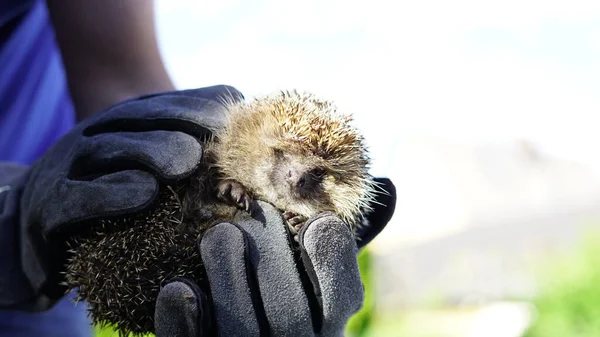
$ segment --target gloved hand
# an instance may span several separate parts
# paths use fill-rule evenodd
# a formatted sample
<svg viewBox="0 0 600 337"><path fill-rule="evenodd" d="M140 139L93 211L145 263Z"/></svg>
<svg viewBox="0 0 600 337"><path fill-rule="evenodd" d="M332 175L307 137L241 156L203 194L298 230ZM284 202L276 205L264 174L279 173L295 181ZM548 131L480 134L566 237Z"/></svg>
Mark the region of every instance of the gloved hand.
<svg viewBox="0 0 600 337"><path fill-rule="evenodd" d="M291 236L283 222L281 212L265 202L258 202L252 217L241 211L232 223L222 223L208 230L198 241L198 246L208 277L201 286L185 279L174 279L162 288L156 303L155 324L157 337L241 336L343 336L346 325L351 316L361 308L364 294L357 262L357 242L346 225L332 213L322 213L306 221L299 233L299 249L294 249ZM371 219L388 221L395 205L395 191L389 179L385 184L393 195L389 195L391 214L372 213ZM379 232L386 224L375 223L363 230L368 237L373 237L367 228L371 228ZM210 289L206 293L200 289Z"/></svg>
<svg viewBox="0 0 600 337"><path fill-rule="evenodd" d="M372 209L371 211L363 215L363 220L361 224L356 230L355 236L356 236L358 248L360 249L364 247L374 239L386 226L394 214L396 202L396 190L394 185L389 178L377 177L373 179L381 189L377 195L375 201L371 204Z"/></svg>
<svg viewBox="0 0 600 337"><path fill-rule="evenodd" d="M83 221L110 215L126 215L143 209L151 204L157 196L159 181L172 182L190 175L199 165L203 152L200 139L209 135L212 128L220 126L225 121L224 106L220 103L222 98L241 99L241 94L231 87L217 86L199 89L148 95L121 103L91 117L78 125L50 148L44 156L30 167L0 164L0 303L0 308L20 308L26 310L45 310L64 295L65 289L59 285L65 257L64 239L78 230Z"/></svg>

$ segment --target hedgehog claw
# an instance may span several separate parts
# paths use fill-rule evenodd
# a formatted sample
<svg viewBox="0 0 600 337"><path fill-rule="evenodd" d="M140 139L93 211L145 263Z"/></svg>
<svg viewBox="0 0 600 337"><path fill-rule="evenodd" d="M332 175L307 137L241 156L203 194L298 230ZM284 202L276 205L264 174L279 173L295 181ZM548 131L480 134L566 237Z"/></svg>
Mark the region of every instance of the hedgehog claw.
<svg viewBox="0 0 600 337"><path fill-rule="evenodd" d="M218 183L217 190L218 190L217 197L222 201L227 203L236 205L238 208L246 210L248 212L250 212L250 206L252 198L243 185L234 180L224 180Z"/></svg>
<svg viewBox="0 0 600 337"><path fill-rule="evenodd" d="M243 199L244 199L242 204L243 208L247 211L245 212L251 213L250 206L250 200L249 202L248 198L244 197Z"/></svg>
<svg viewBox="0 0 600 337"><path fill-rule="evenodd" d="M295 240L298 241L298 234L304 223L306 222L307 218L303 216L290 211L287 211L283 213L283 215L284 219L288 227L293 235Z"/></svg>
<svg viewBox="0 0 600 337"><path fill-rule="evenodd" d="M218 186L218 192L217 196L220 200L228 202L229 201L227 196L231 195L232 186L233 185L226 182L220 182Z"/></svg>

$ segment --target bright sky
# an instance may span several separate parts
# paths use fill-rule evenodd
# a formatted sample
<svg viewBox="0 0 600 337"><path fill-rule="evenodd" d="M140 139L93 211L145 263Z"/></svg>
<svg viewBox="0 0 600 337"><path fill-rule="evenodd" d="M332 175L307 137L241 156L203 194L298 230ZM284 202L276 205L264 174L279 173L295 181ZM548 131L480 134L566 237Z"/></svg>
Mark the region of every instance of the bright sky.
<svg viewBox="0 0 600 337"><path fill-rule="evenodd" d="M470 208L454 195L449 182L426 177L436 166L402 170L402 156L394 147L416 138L433 137L446 141L478 145L513 146L519 139L529 140L547 154L581 162L600 172L600 137L598 117L600 106L600 1L557 1L523 0L487 1L465 0L446 1L322 0L286 1L264 0L241 1L156 0L159 38L167 66L179 88L189 88L221 84L234 85L248 97L288 88L307 89L335 101L340 109L353 113L369 144L374 161L373 174L393 177L398 174L424 177L402 182L409 190L401 201L404 208L395 215L398 222L412 225L393 227L420 235L431 228L437 232L444 223L449 228L464 222Z"/></svg>
<svg viewBox="0 0 600 337"><path fill-rule="evenodd" d="M233 85L249 96L286 88L308 89L335 100L340 108L353 113L369 141L376 160L374 170L383 174L387 171L385 161L395 140L413 136L430 136L472 143L508 144L522 138L533 141L548 153L593 163L600 170L598 119L600 98L600 1L546 1L508 0L495 2L470 0L444 1L366 1L316 0L311 1L239 0L204 1L192 0L157 0L159 38L168 68L180 89L224 83Z"/></svg>

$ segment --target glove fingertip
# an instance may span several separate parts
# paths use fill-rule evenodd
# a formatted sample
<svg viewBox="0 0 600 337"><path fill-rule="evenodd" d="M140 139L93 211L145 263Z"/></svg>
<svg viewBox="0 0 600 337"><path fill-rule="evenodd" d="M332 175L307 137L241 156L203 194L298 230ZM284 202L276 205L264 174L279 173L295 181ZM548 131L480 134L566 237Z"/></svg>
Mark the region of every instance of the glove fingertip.
<svg viewBox="0 0 600 337"><path fill-rule="evenodd" d="M264 335L269 329L254 267L252 263L250 243L246 234L237 224L224 222L216 225L207 230L196 242L205 268L207 272L207 280L211 288L211 294L214 304L214 314L220 319L216 322L218 331L224 335L231 336L254 334ZM230 322L239 321L238 326L232 326ZM229 303L238 303L239 306L231 307Z"/></svg>
<svg viewBox="0 0 600 337"><path fill-rule="evenodd" d="M364 289L360 277L357 256L358 250L354 237L347 225L336 216L329 213L324 213L309 221L301 230L299 239L301 247L303 263L315 288L315 292L318 297L322 315L322 332L324 336L340 329L340 324L360 309L364 299Z"/></svg>
<svg viewBox="0 0 600 337"><path fill-rule="evenodd" d="M171 281L164 286L159 293L156 301L155 320L155 332L157 337L168 336L203 336L210 327L210 311L207 298L196 284L186 279L177 278Z"/></svg>
<svg viewBox="0 0 600 337"><path fill-rule="evenodd" d="M208 99L217 100L221 100L223 99L232 101L243 100L244 98L243 94L236 88L230 85L219 84L221 85L217 85L196 89L192 89L181 91L187 95L192 95L198 97L202 97Z"/></svg>
<svg viewBox="0 0 600 337"><path fill-rule="evenodd" d="M373 204L373 208L370 212L366 214L362 224L356 229L356 242L359 249L361 249L372 241L375 237L379 235L387 225L391 219L395 211L396 203L396 188L392 181L388 178L383 178L379 177L373 179L382 190L377 195L376 200Z"/></svg>
<svg viewBox="0 0 600 337"><path fill-rule="evenodd" d="M299 233L299 240L302 247L306 249L308 244L315 245L315 249L323 249L330 251L333 249L355 249L353 235L348 226L338 217L334 213L324 212L308 220ZM322 237L327 237L335 247L329 247L321 243Z"/></svg>
<svg viewBox="0 0 600 337"><path fill-rule="evenodd" d="M374 179L381 187L386 193L378 193L377 201L374 206L374 213L379 215L379 221L387 224L391 219L395 210L397 197L396 188L393 182L388 178L384 178L380 177Z"/></svg>

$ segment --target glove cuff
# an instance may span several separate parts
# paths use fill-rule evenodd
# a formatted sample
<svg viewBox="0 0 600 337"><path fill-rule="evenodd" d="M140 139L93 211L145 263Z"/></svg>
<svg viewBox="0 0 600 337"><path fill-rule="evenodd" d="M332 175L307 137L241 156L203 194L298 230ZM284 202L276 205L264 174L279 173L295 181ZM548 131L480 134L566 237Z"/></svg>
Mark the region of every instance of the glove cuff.
<svg viewBox="0 0 600 337"><path fill-rule="evenodd" d="M42 289L46 274L41 268L41 262L38 258L38 253L34 249L26 226L21 214L21 207L23 191L28 180L30 172L29 167L23 165L8 163L0 163L0 249L2 258L0 265L0 308L16 309L30 311L40 311L45 310L52 306L63 295L53 298L47 296Z"/></svg>

